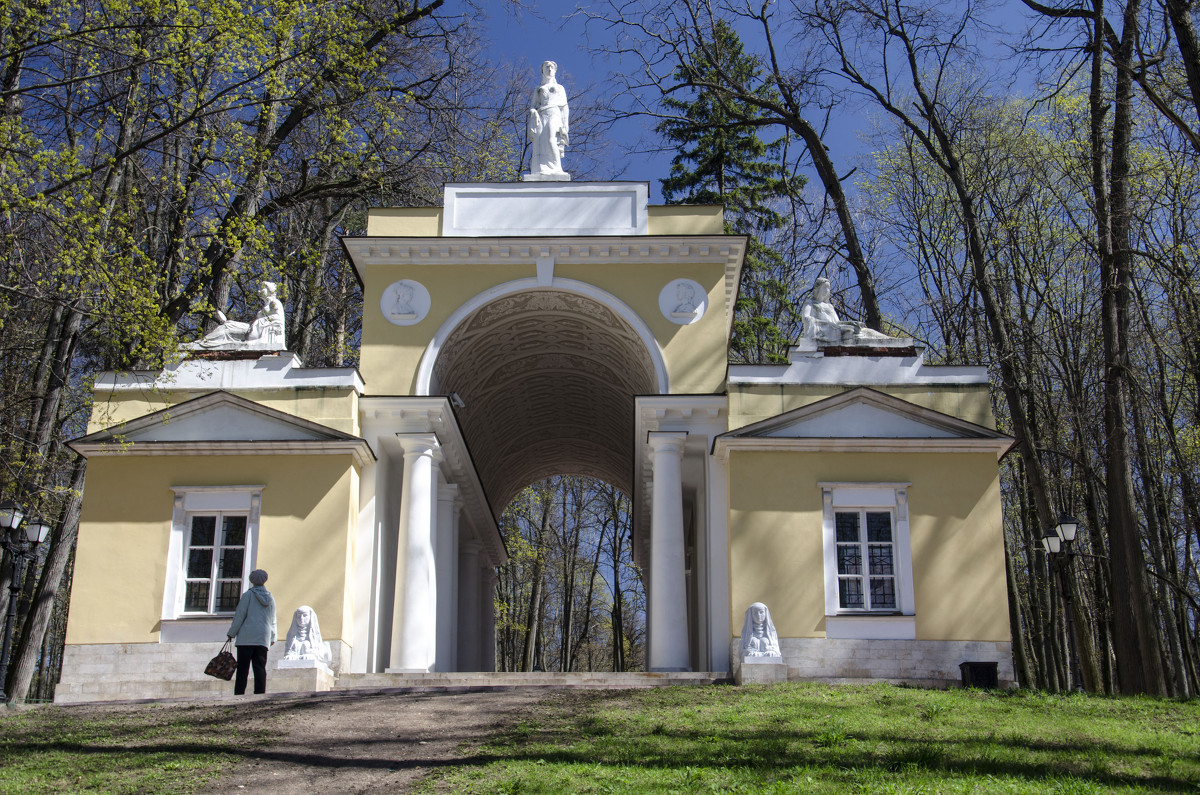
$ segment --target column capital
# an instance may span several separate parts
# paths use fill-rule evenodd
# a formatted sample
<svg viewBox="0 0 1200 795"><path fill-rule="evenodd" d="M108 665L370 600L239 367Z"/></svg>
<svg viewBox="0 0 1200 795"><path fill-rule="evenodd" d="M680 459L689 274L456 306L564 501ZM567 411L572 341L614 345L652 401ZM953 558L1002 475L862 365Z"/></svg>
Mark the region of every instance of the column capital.
<svg viewBox="0 0 1200 795"><path fill-rule="evenodd" d="M654 453L664 452L682 455L688 432L647 432L647 442Z"/></svg>
<svg viewBox="0 0 1200 795"><path fill-rule="evenodd" d="M462 501L459 496L459 488L458 484L448 483L439 486L438 495L438 499L445 502L454 501L456 509L460 507Z"/></svg>
<svg viewBox="0 0 1200 795"><path fill-rule="evenodd" d="M438 462L441 458L440 443L436 434L428 433L396 433L395 437L401 445L407 460L410 456L431 455Z"/></svg>

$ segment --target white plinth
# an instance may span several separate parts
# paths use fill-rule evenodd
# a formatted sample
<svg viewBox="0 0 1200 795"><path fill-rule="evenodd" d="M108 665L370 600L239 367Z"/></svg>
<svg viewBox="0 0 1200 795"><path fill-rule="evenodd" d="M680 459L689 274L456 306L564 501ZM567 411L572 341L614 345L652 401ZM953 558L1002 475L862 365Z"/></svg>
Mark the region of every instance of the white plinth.
<svg viewBox="0 0 1200 795"><path fill-rule="evenodd" d="M329 677L334 677L332 669L326 664L318 660L290 659L280 659L276 667L281 670L296 670L309 669L314 670Z"/></svg>
<svg viewBox="0 0 1200 795"><path fill-rule="evenodd" d="M444 200L443 235L449 237L647 235L648 183L609 183L529 181L517 183L493 183L449 184L445 186Z"/></svg>
<svg viewBox="0 0 1200 795"><path fill-rule="evenodd" d="M522 180L528 182L563 182L571 180L571 175L566 172L555 174L536 174L527 172L522 175Z"/></svg>
<svg viewBox="0 0 1200 795"><path fill-rule="evenodd" d="M741 662L741 666L736 673L735 680L738 685L747 684L773 684L787 682L787 667L781 655L771 655L758 657L744 657Z"/></svg>

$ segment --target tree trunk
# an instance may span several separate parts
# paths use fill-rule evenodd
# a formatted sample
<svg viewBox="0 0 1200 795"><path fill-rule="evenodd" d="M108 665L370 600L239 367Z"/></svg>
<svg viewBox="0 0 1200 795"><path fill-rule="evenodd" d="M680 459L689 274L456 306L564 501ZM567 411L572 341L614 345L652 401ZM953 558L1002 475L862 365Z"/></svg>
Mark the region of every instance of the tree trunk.
<svg viewBox="0 0 1200 795"><path fill-rule="evenodd" d="M86 465L85 459L78 458L72 474L71 487L72 496L66 505L51 541L51 546L34 593L28 616L23 625L19 640L14 645L13 662L8 673L6 684L6 693L24 695L28 692L38 660L38 653L43 644L66 568L73 551L77 534Z"/></svg>
<svg viewBox="0 0 1200 795"><path fill-rule="evenodd" d="M1113 54L1116 69L1108 195L1104 192L1104 141L1100 125L1110 106L1102 100L1105 16L1103 0L1095 0L1091 107L1093 176L1100 247L1103 340L1105 357L1104 400L1107 511L1110 540L1114 641L1117 654L1117 672L1122 692L1166 695L1166 683L1161 661L1156 619L1150 601L1133 489L1127 421L1130 404L1129 340L1128 333L1132 252L1130 244L1129 149L1132 130L1132 76L1140 0L1126 0L1120 46Z"/></svg>

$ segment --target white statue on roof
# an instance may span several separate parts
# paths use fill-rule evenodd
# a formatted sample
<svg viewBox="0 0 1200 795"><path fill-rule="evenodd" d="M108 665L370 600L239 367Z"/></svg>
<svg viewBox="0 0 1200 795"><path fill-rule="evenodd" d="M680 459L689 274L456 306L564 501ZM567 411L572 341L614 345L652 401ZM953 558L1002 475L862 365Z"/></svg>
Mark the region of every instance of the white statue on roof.
<svg viewBox="0 0 1200 795"><path fill-rule="evenodd" d="M908 347L914 344L911 338L892 337L853 321L840 320L836 310L830 301L831 287L828 279L821 277L816 279L810 297L804 301L801 312L803 324L801 335L801 349L814 350L818 347L833 346L858 347Z"/></svg>
<svg viewBox="0 0 1200 795"><path fill-rule="evenodd" d="M570 175L562 169L562 158L569 141L569 108L565 89L556 81L557 63L548 60L541 65L541 82L532 93L528 115L528 128L531 139L532 149L530 172L522 176L525 181L570 181Z"/></svg>
<svg viewBox="0 0 1200 795"><path fill-rule="evenodd" d="M200 340L180 347L186 350L211 350L216 351L247 350L277 351L286 349L284 308L277 295L277 287L274 282L263 281L259 293L264 303L255 319L249 323L230 320L219 310L214 313L220 324Z"/></svg>

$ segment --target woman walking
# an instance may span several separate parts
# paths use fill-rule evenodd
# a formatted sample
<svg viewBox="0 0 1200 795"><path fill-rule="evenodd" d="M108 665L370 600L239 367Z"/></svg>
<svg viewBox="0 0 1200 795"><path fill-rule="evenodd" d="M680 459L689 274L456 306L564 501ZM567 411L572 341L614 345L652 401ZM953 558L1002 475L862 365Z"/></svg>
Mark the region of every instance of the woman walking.
<svg viewBox="0 0 1200 795"><path fill-rule="evenodd" d="M253 666L255 695L265 693L266 683L266 665L269 646L277 640L276 606L272 595L263 587L269 576L264 570L256 569L249 574L249 581L253 586L242 595L227 635L230 639L234 639L237 650L237 668L234 693L239 696L245 693L249 669Z"/></svg>

